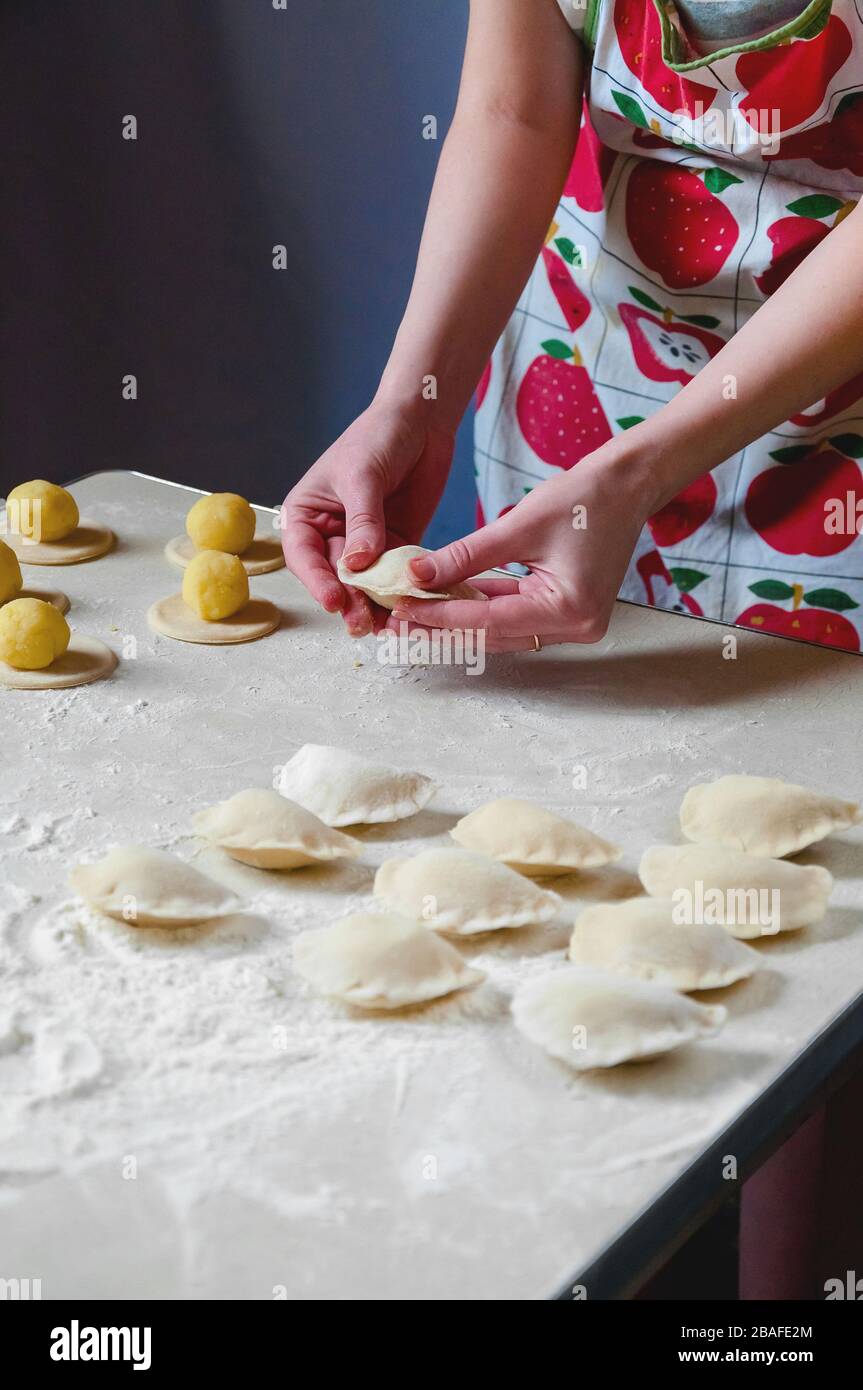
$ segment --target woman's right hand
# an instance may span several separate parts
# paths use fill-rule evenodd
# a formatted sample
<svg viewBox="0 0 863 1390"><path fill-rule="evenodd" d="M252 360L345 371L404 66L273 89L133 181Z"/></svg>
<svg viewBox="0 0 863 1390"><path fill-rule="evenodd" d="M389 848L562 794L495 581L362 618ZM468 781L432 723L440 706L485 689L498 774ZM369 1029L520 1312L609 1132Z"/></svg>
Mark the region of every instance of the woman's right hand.
<svg viewBox="0 0 863 1390"><path fill-rule="evenodd" d="M288 494L282 506L280 521L286 566L328 612L341 614L351 637L361 637L383 626L389 614L376 608L364 594L339 582L335 567L342 555L346 566L360 572L374 562L385 549L420 541L443 493L452 460L454 437L452 432L438 428L418 412L374 401L316 462Z"/></svg>

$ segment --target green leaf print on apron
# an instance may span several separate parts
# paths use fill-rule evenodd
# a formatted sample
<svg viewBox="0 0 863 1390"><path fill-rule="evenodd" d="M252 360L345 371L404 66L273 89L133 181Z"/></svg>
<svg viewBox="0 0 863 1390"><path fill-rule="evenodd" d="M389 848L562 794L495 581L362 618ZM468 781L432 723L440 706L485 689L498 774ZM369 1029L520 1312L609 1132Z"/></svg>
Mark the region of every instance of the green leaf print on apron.
<svg viewBox="0 0 863 1390"><path fill-rule="evenodd" d="M584 26L591 70L578 150L544 249L484 376L476 416L476 464L480 523L507 512L533 487L661 407L704 366L856 204L863 192L863 0L815 0L790 21L767 35L701 56L693 50L672 0L590 0ZM863 374L839 387L683 490L644 530L621 591L621 598L859 652L863 630Z"/></svg>

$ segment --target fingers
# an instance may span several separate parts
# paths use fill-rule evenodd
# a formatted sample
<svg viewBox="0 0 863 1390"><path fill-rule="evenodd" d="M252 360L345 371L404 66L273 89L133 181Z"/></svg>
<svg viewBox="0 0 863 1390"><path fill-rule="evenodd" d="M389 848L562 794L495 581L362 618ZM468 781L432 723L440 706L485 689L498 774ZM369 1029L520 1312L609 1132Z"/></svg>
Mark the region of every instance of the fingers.
<svg viewBox="0 0 863 1390"><path fill-rule="evenodd" d="M472 630L487 629L490 604L475 600L431 600L403 599L392 613L388 626L397 627L399 622L408 621L429 628L457 630Z"/></svg>
<svg viewBox="0 0 863 1390"><path fill-rule="evenodd" d="M341 612L348 601L348 592L337 578L327 556L328 543L313 525L294 519L286 522L282 530L282 544L287 567L306 588L311 595L329 613Z"/></svg>
<svg viewBox="0 0 863 1390"><path fill-rule="evenodd" d="M486 651L491 654L511 654L525 652L534 653L556 645L577 644L577 639L570 633L560 632L548 634L540 638L541 646L537 648L532 638L514 638L508 641L504 640L493 643L486 643Z"/></svg>
<svg viewBox="0 0 863 1390"><path fill-rule="evenodd" d="M430 628L485 630L487 640L493 641L531 636L544 630L560 630L561 623L545 604L534 595L510 592L491 597L487 603L476 600L403 600L392 615L395 621L408 619Z"/></svg>
<svg viewBox="0 0 863 1390"><path fill-rule="evenodd" d="M359 571L365 569L378 558L385 548L386 536L382 489L374 475L365 471L352 479L342 499L345 511L345 543L343 561L347 568Z"/></svg>
<svg viewBox="0 0 863 1390"><path fill-rule="evenodd" d="M344 537L321 534L324 528L296 515L286 517L282 530L282 545L287 567L327 612L341 614L350 636L360 638L380 629L384 621L384 615L375 615L374 607L363 593L339 581L335 568L345 545Z"/></svg>
<svg viewBox="0 0 863 1390"><path fill-rule="evenodd" d="M372 607L366 595L358 590L348 587L347 592L348 598L341 615L350 636L357 639L367 636L377 629Z"/></svg>
<svg viewBox="0 0 863 1390"><path fill-rule="evenodd" d="M511 527L507 520L499 520L443 548L410 562L411 569L418 582L427 587L441 589L450 588L456 583L470 578L485 569L507 563L519 556L508 552L516 546Z"/></svg>
<svg viewBox="0 0 863 1390"><path fill-rule="evenodd" d="M519 593L519 583L517 579L492 578L486 579L472 580L473 586L490 597L494 597L506 594Z"/></svg>
<svg viewBox="0 0 863 1390"><path fill-rule="evenodd" d="M341 615L349 635L353 638L362 638L377 630L382 624L383 619L376 621L374 614L374 606L363 592L349 585L344 586L345 601L341 611ZM339 536L328 541L327 549L328 557L333 568L336 566L345 546L345 540Z"/></svg>
<svg viewBox="0 0 863 1390"><path fill-rule="evenodd" d="M483 647L486 653L494 655L538 651L532 636L519 636L491 638L483 631ZM569 631L558 631L540 635L541 649L562 644L575 644L583 640ZM418 622L406 622L402 620L409 637L422 632L432 644L440 635L441 629L428 627ZM390 622L387 626L398 631L399 624Z"/></svg>
<svg viewBox="0 0 863 1390"><path fill-rule="evenodd" d="M533 639L517 638L486 645L487 652L497 655L502 654L527 652L532 653L557 645L578 644L578 639L568 632L559 632L545 635L541 637L541 648L537 648Z"/></svg>

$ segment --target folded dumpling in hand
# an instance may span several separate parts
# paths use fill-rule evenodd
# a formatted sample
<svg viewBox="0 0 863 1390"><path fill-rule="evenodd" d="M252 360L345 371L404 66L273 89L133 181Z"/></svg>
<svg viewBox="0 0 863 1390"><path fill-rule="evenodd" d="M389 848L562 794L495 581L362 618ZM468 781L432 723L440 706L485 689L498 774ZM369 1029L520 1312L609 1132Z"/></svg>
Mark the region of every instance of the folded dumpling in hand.
<svg viewBox="0 0 863 1390"><path fill-rule="evenodd" d="M362 850L357 841L328 826L312 813L271 789L254 788L242 791L225 801L197 813L192 820L197 833L238 861L263 869L287 870L342 858L356 858Z"/></svg>
<svg viewBox="0 0 863 1390"><path fill-rule="evenodd" d="M487 601L487 595L468 583L455 584L447 593L419 588L408 568L409 561L432 553L424 547L416 545L405 545L386 552L364 571L349 570L340 559L337 566L337 574L341 582L365 592L375 603L389 610L396 608L401 598L448 600L446 599L466 599Z"/></svg>

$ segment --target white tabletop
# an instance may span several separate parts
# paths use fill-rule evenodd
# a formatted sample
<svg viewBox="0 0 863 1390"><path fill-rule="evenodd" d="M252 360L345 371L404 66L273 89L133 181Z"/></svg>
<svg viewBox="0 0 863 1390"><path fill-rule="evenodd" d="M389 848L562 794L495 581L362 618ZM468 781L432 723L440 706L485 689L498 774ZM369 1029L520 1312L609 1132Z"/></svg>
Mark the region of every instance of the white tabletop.
<svg viewBox="0 0 863 1390"><path fill-rule="evenodd" d="M766 971L720 996L731 1016L720 1037L650 1064L579 1078L535 1049L512 1026L507 1003L517 981L560 964L570 927L500 934L460 947L489 973L480 989L401 1017L368 1017L312 996L291 969L290 938L365 903L375 867L388 856L446 843L455 817L503 793L534 798L625 846L622 864L591 878L561 880L569 921L587 900L635 891L634 869L645 846L680 839L675 812L688 785L732 770L781 775L851 798L860 793L860 660L850 655L740 631L736 661L723 657L723 626L621 604L601 646L494 659L481 677L450 668L399 668L378 664L374 640L353 644L284 571L252 580L253 591L285 607L282 630L252 645L207 649L152 636L144 618L151 601L180 588L180 574L163 560L162 545L181 530L190 492L155 480L115 471L72 486L83 513L112 525L121 540L115 554L85 566L28 570L26 582L66 588L72 626L104 638L123 658L112 680L65 693L2 691L4 761L0 822L4 899L0 923L0 1158L4 1277L42 1278L42 1297L543 1299L595 1258L857 995L863 984L860 828L804 853L836 874L835 902L824 925L762 945ZM201 847L189 831L192 812L247 786L272 784L273 770L306 742L333 743L433 776L441 788L431 807L411 821L361 831L362 863L285 875L262 874ZM65 881L69 867L118 843L160 844L239 891L248 910L227 923L181 932L139 931L98 919L76 902ZM573 788L573 768L586 767L586 791Z"/></svg>

